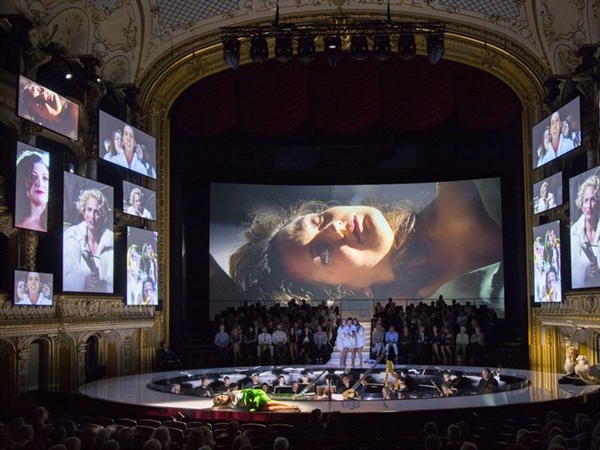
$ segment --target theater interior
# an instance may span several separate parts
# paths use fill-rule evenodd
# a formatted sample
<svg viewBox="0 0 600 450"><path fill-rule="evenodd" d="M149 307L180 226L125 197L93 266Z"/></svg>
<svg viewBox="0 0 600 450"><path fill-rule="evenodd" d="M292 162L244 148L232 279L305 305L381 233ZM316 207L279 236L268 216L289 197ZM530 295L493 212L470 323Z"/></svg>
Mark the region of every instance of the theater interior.
<svg viewBox="0 0 600 450"><path fill-rule="evenodd" d="M498 379L508 388L491 396L465 395L441 407L424 394L401 404L363 401L361 407L332 406L348 430L366 423L377 429L406 420L399 429L421 428L432 415L445 426L458 418L487 425L502 418L544 418L548 410L560 410L570 417L582 411L592 416L599 400L594 381L584 386L559 386L569 346L585 356L594 377L600 365L600 283L577 284L573 235L581 206L573 179L600 165L600 8L596 2L443 0L297 1L152 0L144 3L115 0L7 0L0 7L0 422L21 414L29 418L34 408L43 404L52 412L92 418L130 418L215 424L229 420L300 426L313 408L332 411L331 398L304 404L301 415L213 411L209 401L172 396L169 386L182 377L222 379L224 374L248 376L258 369L268 377L295 372L286 365L220 363L212 343L221 320L244 304L286 307L285 302L251 296L233 281L215 250L215 222L244 215L250 206L262 206L249 187L265 185L265 202L288 201L295 189L344 191L344 187L413 186L423 197L426 187L463 180L498 178L501 197L501 267L505 282L498 297L464 296L457 302L495 310L494 342L478 365L448 365L455 375L464 373L476 380L482 367L503 367ZM114 279L106 292L68 288L63 249L68 173L115 191L110 207ZM45 232L18 225L17 142L49 153L50 183ZM78 106L77 139L20 115L20 75L56 93ZM146 137L146 168L139 172L107 162L102 112ZM154 300L149 304L130 300L128 274L132 229L155 237ZM577 118L567 117L574 146L545 164L534 127L577 100ZM558 256L547 260L562 283L558 297L545 301L537 291L535 241L554 223ZM53 274L52 306L18 305L16 272ZM352 298L322 299L346 315L356 315L375 328L374 306L388 299L367 294ZM130 214L123 182L143 188L155 208L153 217ZM538 211L539 184L556 175L562 199L552 209ZM426 369L409 361L401 369L420 377L415 384L435 384L444 368L440 362ZM165 340L182 360L176 371L161 372L157 352ZM436 295L393 298L397 305L435 302ZM221 186L243 186L227 201L216 201ZM383 362L376 373L378 396L385 367ZM326 367L339 372L338 352ZM420 448L412 441L403 447L399 440L393 448ZM307 364L315 378L322 370Z"/></svg>

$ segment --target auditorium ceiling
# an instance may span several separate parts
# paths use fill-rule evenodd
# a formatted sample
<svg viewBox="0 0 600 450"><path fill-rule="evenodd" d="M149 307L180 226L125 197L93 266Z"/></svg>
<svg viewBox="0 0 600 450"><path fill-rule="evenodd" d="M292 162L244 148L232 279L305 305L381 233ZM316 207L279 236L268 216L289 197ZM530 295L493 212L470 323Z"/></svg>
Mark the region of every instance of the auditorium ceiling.
<svg viewBox="0 0 600 450"><path fill-rule="evenodd" d="M220 44L219 28L225 26L266 23L274 20L277 1L273 0L158 0L137 1L116 0L5 0L0 3L0 17L24 16L36 25L34 38L42 45L49 40L60 43L74 55L93 55L101 61L100 72L106 81L121 84L143 82L153 70L160 70L208 47ZM502 46L520 48L548 74L567 73L579 64L575 52L581 45L600 42L600 0L388 0L392 20L438 20L447 23L447 31ZM352 14L367 17L385 17L388 4L385 0L279 0L280 21L325 20ZM212 70L199 63L194 69L201 76L203 71Z"/></svg>

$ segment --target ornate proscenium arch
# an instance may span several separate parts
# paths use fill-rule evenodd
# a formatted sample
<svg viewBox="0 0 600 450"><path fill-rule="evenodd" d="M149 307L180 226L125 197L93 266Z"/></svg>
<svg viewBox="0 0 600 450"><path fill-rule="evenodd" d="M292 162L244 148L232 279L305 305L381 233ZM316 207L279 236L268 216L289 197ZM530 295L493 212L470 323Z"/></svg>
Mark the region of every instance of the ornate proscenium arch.
<svg viewBox="0 0 600 450"><path fill-rule="evenodd" d="M174 103L191 85L208 76L229 69L223 59L223 52L219 33L214 29L172 48L170 52L157 59L140 81L141 92L140 105L150 131L157 139L159 148L158 155L159 179L166 181L158 185L159 213L158 232L162 235L160 254L169 255L169 224L166 218L170 217L169 201L170 191L170 131L169 114ZM545 94L544 81L548 74L548 69L539 57L526 47L501 35L481 27L446 21L445 48L444 59L461 63L484 70L495 76L515 92L524 107L523 128L527 130L542 113L539 109ZM170 268L165 266L165 279L160 288L166 290L160 293L162 298L169 299L168 291ZM425 55L427 50L423 38L417 41L417 54ZM311 21L324 21L328 18L322 12L309 17ZM250 63L247 51L240 64ZM309 16L299 16L286 19L300 21ZM349 12L346 16L360 18L361 14ZM165 301L165 307L167 318L169 314L169 302ZM525 186L529 186L529 180L525 180ZM525 168L531 164L524 161ZM525 229L531 229L528 222ZM250 45L246 41L241 45ZM524 148L530 147L524 142Z"/></svg>

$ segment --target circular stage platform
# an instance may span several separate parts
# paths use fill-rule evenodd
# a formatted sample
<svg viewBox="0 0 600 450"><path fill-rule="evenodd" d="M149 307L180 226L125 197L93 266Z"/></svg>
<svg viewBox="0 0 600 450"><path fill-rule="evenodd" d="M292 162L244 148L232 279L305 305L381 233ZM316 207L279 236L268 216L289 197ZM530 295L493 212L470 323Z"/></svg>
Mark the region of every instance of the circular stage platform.
<svg viewBox="0 0 600 450"><path fill-rule="evenodd" d="M232 382L244 387L251 379L251 374L258 373L260 383L266 382L273 387L280 375L284 376L286 385L291 385L292 381L300 381L303 374L307 374L311 382L302 386L302 395L293 395L287 387L268 392L272 398L293 405L298 405L302 413L308 413L316 408L328 413L375 414L456 410L461 409L474 410L516 405L530 406L539 403L566 400L588 401L588 396L598 393L600 385L579 386L558 383L561 374L505 368L500 369L496 376L499 386L491 393L481 394L478 385L481 375L482 367L446 366L418 366L396 365L393 370L405 378L409 391L397 399L387 400L382 398L381 391L385 378L386 365L381 364L370 367L347 369L324 365L314 366L267 366L216 368L152 373L100 380L80 387L79 393L91 398L115 403L139 406L149 410L168 413L181 412L193 418L246 420L252 414L252 420L273 420L273 413L215 409L211 398L198 398L196 388L200 386L202 377L207 377L211 386L218 392L222 387L224 377L228 376ZM333 386L344 373L349 373L355 382L360 374L368 371L367 385L362 398L345 398L339 391L328 395L328 386ZM445 370L450 371L455 382L452 396L443 396L440 390ZM181 394L171 393L171 386L176 383L182 387Z"/></svg>

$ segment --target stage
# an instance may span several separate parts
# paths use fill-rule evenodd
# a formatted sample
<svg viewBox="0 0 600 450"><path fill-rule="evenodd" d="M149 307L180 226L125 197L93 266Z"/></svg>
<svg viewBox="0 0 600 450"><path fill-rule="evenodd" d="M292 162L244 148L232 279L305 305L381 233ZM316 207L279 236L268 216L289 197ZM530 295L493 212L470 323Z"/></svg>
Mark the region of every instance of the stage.
<svg viewBox="0 0 600 450"><path fill-rule="evenodd" d="M237 367L185 370L151 373L99 380L80 387L79 393L90 398L115 403L143 407L148 411L167 412L180 411L193 418L220 419L234 418L243 421L252 414L252 420L272 421L272 413L214 409L212 399L198 397L196 393L203 377L207 377L216 391L220 390L225 375L243 387L251 378L251 374L259 374L260 383L275 384L279 376L283 375L287 386L298 380L305 374L310 378L310 383L302 385L304 392L298 395L268 392L273 399L299 406L302 413L308 413L317 407L324 412L351 414L381 414L394 413L462 410L486 410L499 407L521 405L525 408L546 402L571 401L589 402L589 396L598 393L600 385L577 386L570 384L558 384L562 374L505 368L501 368L496 376L499 385L493 393L481 394L476 386L481 377L481 367L450 366L421 366L395 365L394 370L405 378L412 389L403 398L388 400L382 398L380 392L385 380L385 364L372 367L368 376L368 388L362 398L344 398L338 393L323 395L323 386L332 385L332 378L336 381L345 373L350 373L356 382L360 373L365 373L370 367L346 369L326 365ZM439 390L442 374L446 370L450 371L454 379L462 381L460 387L450 396L444 396ZM174 384L179 384L182 388L180 395L169 392ZM545 405L538 405L542 411ZM289 415L295 413L276 413Z"/></svg>

